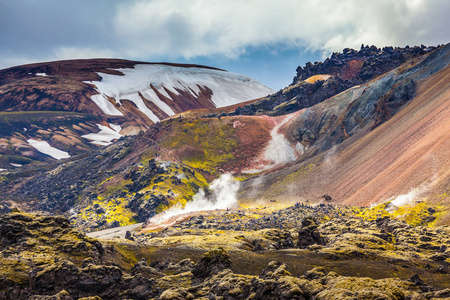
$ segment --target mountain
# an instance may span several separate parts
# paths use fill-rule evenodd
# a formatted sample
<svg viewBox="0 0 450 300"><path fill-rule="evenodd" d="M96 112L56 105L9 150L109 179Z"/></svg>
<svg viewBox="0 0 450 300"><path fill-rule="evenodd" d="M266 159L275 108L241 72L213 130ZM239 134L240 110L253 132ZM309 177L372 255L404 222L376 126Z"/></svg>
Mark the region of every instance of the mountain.
<svg viewBox="0 0 450 300"><path fill-rule="evenodd" d="M310 64L299 69L292 85L263 99L217 109L207 108L186 111L151 125L134 136L114 137L119 122L127 116L110 116L105 125L98 123L105 116L89 114L40 111L1 114L5 122L32 122L21 134L34 130L40 134L66 126L88 129L98 124L115 142L64 159L30 164L0 174L0 299L77 299L83 297L102 299L443 299L449 298L450 246L450 160L450 44L435 48L417 47L399 49L364 47L359 51L348 49L321 63ZM105 79L106 84L98 97L127 94L121 86ZM66 155L37 140L31 143L62 157ZM88 87L99 79L82 79ZM365 62L352 62L356 57L364 57Z"/></svg>
<svg viewBox="0 0 450 300"><path fill-rule="evenodd" d="M0 150L0 167L6 169L36 161L50 161L79 154L108 144L124 135L134 135L155 123L185 111L193 109L205 109L211 111L220 107L234 105L265 96L273 91L248 77L205 66L161 63L146 63L113 59L89 59L51 62L26 65L0 70L0 141L2 146Z"/></svg>
<svg viewBox="0 0 450 300"><path fill-rule="evenodd" d="M437 199L445 198L448 175L446 134L449 49L449 45L413 58L396 68L370 81L351 88L313 106L285 115L272 117L267 115L245 116L241 115L227 116L222 114L206 117L189 113L160 122L134 138L124 138L112 145L62 163L29 167L20 172L6 173L2 176L0 188L7 205L11 207L18 205L25 210L35 210L67 214L77 226L85 228L107 228L145 220L179 203L183 205L192 200L193 196L223 174L231 173L241 181L238 199L241 204L268 203L274 201L287 204L299 201L320 202L323 195L328 195L336 203L371 205L414 191L425 189L430 198Z"/></svg>
<svg viewBox="0 0 450 300"><path fill-rule="evenodd" d="M448 171L449 143L448 134L450 78L450 46L448 45L416 60L412 61L366 84L355 87L312 107L299 111L284 127L284 134L291 144L299 143L304 152L296 161L294 165L282 171L258 178L264 184L254 184L253 179L246 183L246 192L242 197L247 199L256 198L296 199L316 201L324 194L331 195L336 202L354 205L373 205L403 195L410 201L415 198L444 200L447 196L449 175Z"/></svg>

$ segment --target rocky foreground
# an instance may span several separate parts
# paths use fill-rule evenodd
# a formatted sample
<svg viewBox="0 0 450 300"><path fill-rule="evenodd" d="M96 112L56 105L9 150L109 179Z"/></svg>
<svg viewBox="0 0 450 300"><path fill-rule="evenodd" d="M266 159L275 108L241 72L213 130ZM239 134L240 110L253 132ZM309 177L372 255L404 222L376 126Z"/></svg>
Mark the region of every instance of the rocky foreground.
<svg viewBox="0 0 450 300"><path fill-rule="evenodd" d="M33 215L16 212L0 215L0 299L238 299L444 299L450 297L450 249L450 228L445 226L434 228L409 225L405 222L365 209L324 205L315 207L298 205L281 210L249 209L237 211L218 211L192 217L172 227L158 231L128 234L126 240L118 239L100 242L74 230L66 218Z"/></svg>

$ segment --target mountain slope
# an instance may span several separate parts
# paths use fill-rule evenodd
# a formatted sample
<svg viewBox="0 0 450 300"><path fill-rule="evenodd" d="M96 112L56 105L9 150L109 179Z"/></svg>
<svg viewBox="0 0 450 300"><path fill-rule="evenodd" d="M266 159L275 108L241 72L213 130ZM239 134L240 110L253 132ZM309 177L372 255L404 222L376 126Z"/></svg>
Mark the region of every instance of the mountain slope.
<svg viewBox="0 0 450 300"><path fill-rule="evenodd" d="M93 115L120 115L138 117L141 125L150 125L176 113L192 109L222 107L258 98L273 91L248 77L205 66L161 63L145 63L114 59L89 59L32 64L0 70L0 111L67 111L85 113Z"/></svg>
<svg viewBox="0 0 450 300"><path fill-rule="evenodd" d="M20 205L22 209L64 213L78 226L93 228L105 228L142 221L178 203L182 205L191 200L196 193L224 173L232 173L242 182L238 197L241 204L250 205L275 201L286 204L299 201L320 202L322 195L329 194L334 202L364 205L377 203L390 197L406 193L414 188L428 187L431 195L445 197L448 178L447 126L449 54L450 46L446 45L428 54L408 61L399 67L365 84L351 88L321 103L284 116L219 116L207 118L192 117L188 114L157 123L135 138L122 139L110 146L60 164L41 166L0 176L2 197L9 206ZM431 141L433 146L425 147Z"/></svg>
<svg viewBox="0 0 450 300"><path fill-rule="evenodd" d="M450 154L449 150L450 90L450 45L435 51L422 61L411 66L397 69L366 85L352 89L311 108L300 111L297 118L287 125L286 133L294 141L298 141L308 148L302 162L278 173L274 173L258 179L264 183L260 185L248 182L243 198L266 198L319 201L321 195L328 194L339 203L362 205L374 204L392 197L413 192L416 196L422 192L422 197L436 198L440 195L446 195L450 178L448 171ZM379 125L380 118L384 119L384 123Z"/></svg>
<svg viewBox="0 0 450 300"><path fill-rule="evenodd" d="M193 109L214 109L231 105L238 105L243 102L265 96L273 91L248 77L205 66L161 63L145 63L113 59L88 59L43 63L21 66L0 70L0 113L4 116L0 120L1 126L8 129L0 131L0 169L10 169L35 161L50 161L55 158L30 144L28 139L47 142L54 152L63 151L72 156L108 144L124 135L133 135L155 123L182 112Z"/></svg>

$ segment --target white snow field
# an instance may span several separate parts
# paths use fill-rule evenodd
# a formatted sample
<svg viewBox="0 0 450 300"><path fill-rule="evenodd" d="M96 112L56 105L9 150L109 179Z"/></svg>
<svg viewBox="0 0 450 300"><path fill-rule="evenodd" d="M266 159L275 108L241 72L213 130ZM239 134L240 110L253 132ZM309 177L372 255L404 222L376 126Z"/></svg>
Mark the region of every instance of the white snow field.
<svg viewBox="0 0 450 300"><path fill-rule="evenodd" d="M119 133L122 129L120 125L110 124L108 125L112 128L110 128L106 126L98 124L95 124L99 127L100 131L101 132L82 135L82 137L91 140L91 143L94 144L102 146L106 146L111 144L113 139L121 139L119 138L123 136Z"/></svg>
<svg viewBox="0 0 450 300"><path fill-rule="evenodd" d="M196 97L200 94L200 87L206 87L213 91L212 100L215 107L223 107L262 97L274 92L273 90L246 76L224 71L195 67L180 67L157 64L138 64L133 68L116 69L124 76L97 73L102 77L101 81L89 81L85 82L95 85L98 94L90 97L106 115L123 115L107 100L106 96L114 98L119 104L121 99L126 99L135 103L138 108L154 122L161 120L145 105L138 92L155 104L163 111L170 116L175 114L171 107L160 99L150 86L151 84L160 93L169 99L173 100L167 90L177 95L180 93L175 89L186 91Z"/></svg>
<svg viewBox="0 0 450 300"><path fill-rule="evenodd" d="M69 158L70 156L67 152L60 150L49 145L48 142L44 141L39 141L32 139L28 139L27 142L33 147L40 152L48 155L58 160L65 158Z"/></svg>

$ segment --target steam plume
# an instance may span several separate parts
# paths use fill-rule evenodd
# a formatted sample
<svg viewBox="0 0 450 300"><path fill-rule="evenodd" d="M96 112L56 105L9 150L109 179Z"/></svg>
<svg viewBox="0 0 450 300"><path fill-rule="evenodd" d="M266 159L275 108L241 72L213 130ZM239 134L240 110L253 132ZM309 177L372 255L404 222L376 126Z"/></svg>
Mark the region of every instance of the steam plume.
<svg viewBox="0 0 450 300"><path fill-rule="evenodd" d="M219 209L226 209L238 206L237 193L239 189L240 183L234 180L231 174L222 174L220 177L212 182L209 187L211 194L207 197L204 190L200 189L198 193L193 196L193 200L186 203L184 207L178 204L150 219L149 223L154 225L163 223L176 216L199 211L205 211Z"/></svg>

